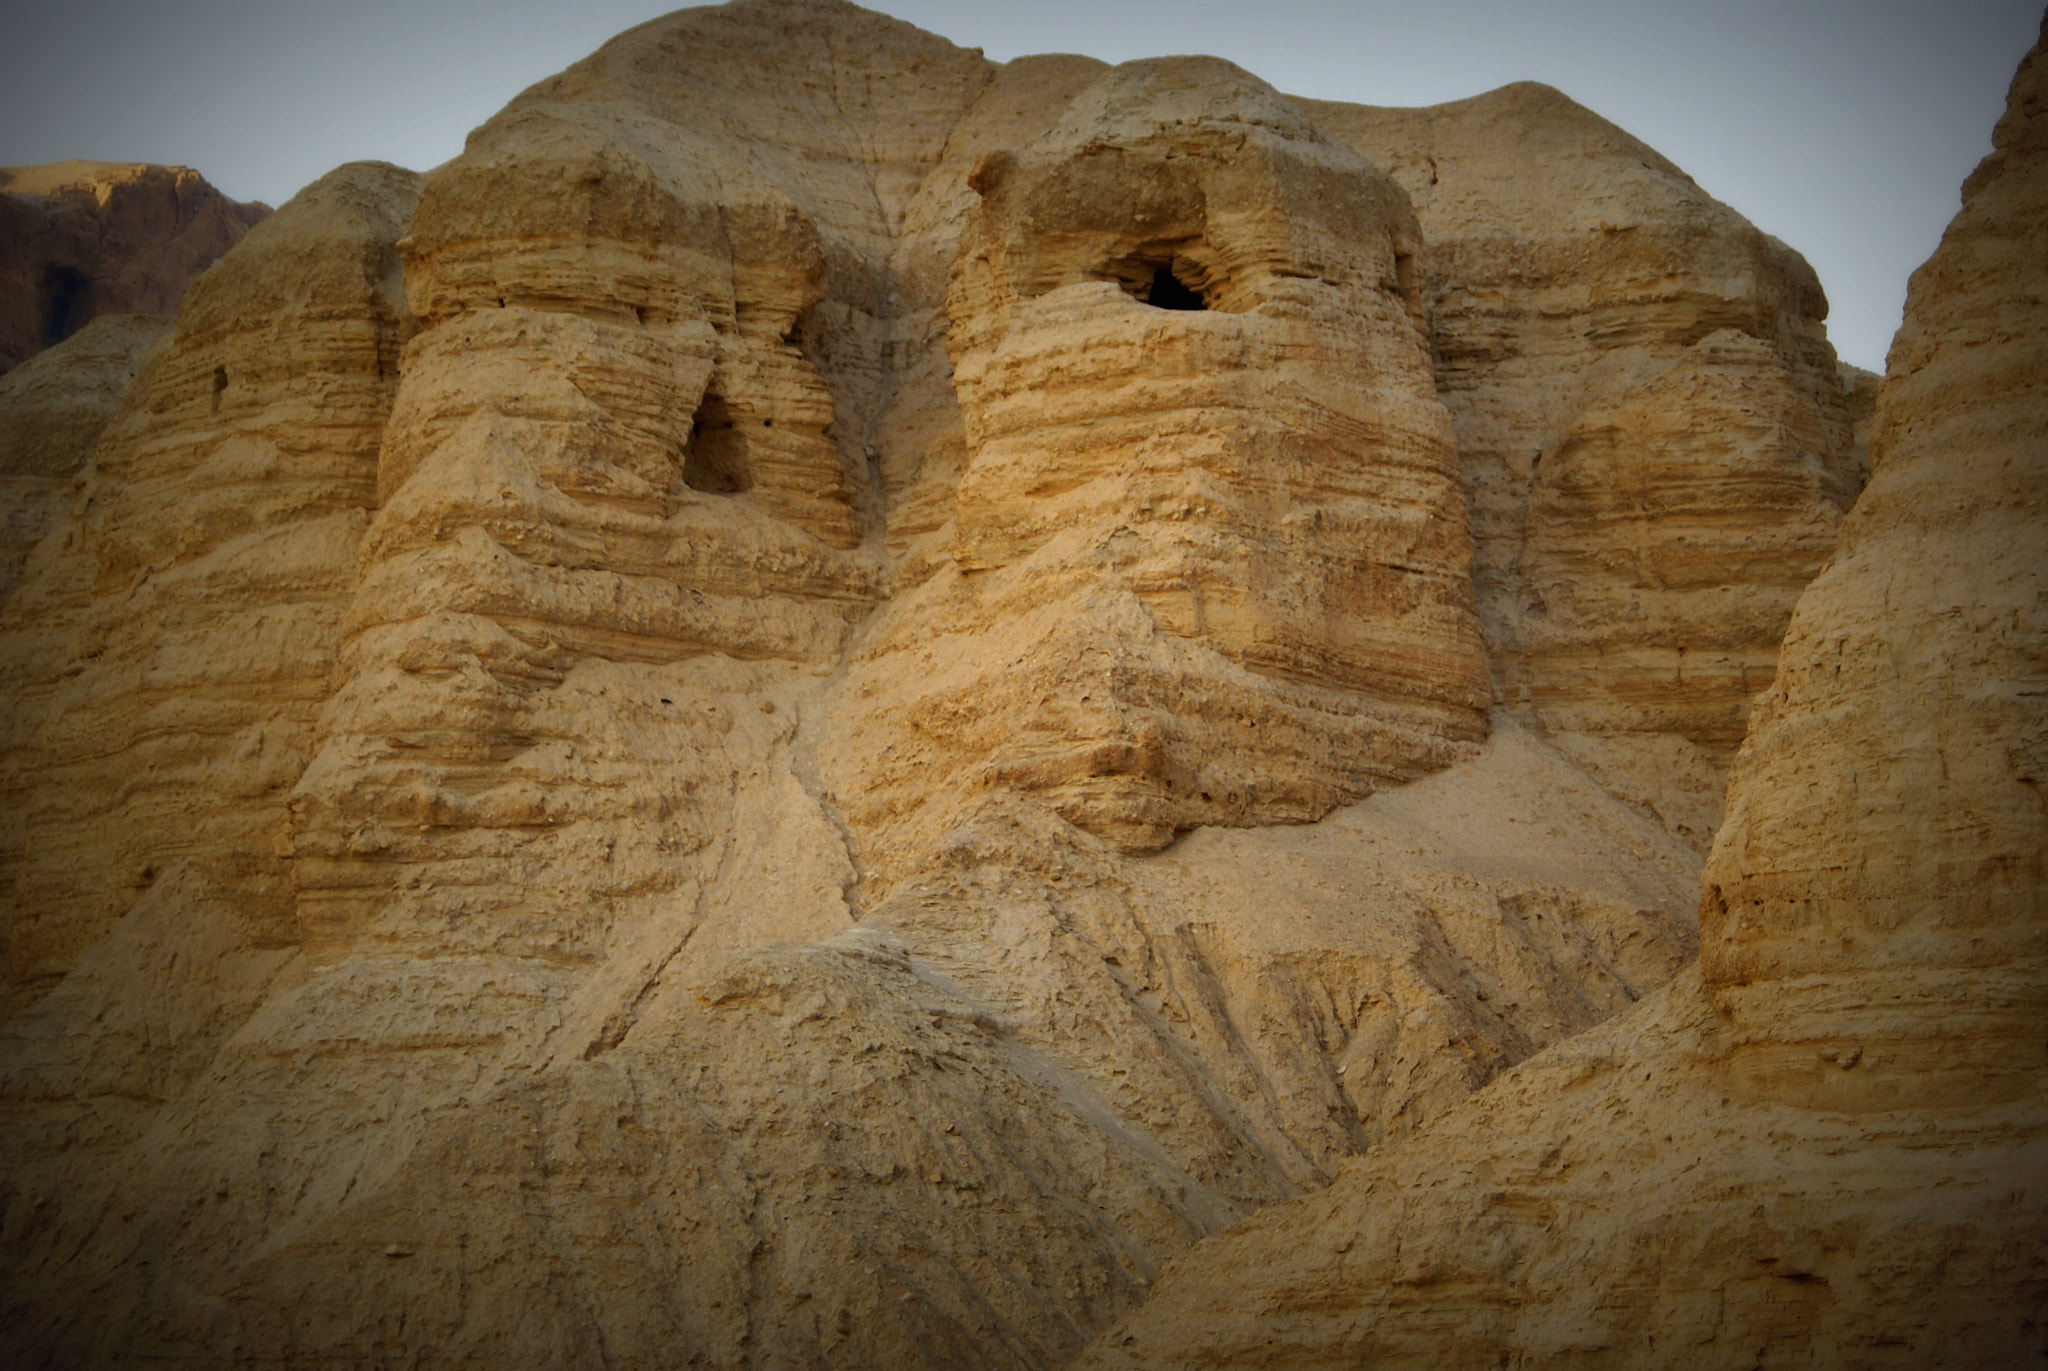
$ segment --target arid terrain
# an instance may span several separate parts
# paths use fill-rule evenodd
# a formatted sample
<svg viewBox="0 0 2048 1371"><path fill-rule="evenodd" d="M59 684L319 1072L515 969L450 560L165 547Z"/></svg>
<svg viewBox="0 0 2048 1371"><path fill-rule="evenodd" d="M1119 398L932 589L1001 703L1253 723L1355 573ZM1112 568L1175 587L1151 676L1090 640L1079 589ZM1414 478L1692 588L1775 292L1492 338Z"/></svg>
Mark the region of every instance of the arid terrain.
<svg viewBox="0 0 2048 1371"><path fill-rule="evenodd" d="M27 1367L1896 1367L2040 1365L2048 1326L2048 46L2033 50L1878 378L1837 362L1814 272L1643 143L1540 84L1416 110L1292 99L1220 58L991 60L842 0L743 0L654 20L520 95L431 173L356 162L266 214L173 167L13 168L4 206L83 265L0 270L0 1362ZM162 223L109 229L135 185L182 207Z"/></svg>

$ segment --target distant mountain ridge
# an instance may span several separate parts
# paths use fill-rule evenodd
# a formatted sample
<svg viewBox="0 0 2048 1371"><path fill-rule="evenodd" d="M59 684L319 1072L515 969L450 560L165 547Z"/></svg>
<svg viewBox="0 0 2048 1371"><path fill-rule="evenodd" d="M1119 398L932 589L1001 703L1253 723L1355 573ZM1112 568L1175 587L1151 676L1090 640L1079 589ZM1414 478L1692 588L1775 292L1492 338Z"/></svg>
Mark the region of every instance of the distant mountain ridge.
<svg viewBox="0 0 2048 1371"><path fill-rule="evenodd" d="M189 167L69 160L40 166L0 168L0 374L73 334L100 314L172 315L189 283L271 211L266 205L231 201Z"/></svg>

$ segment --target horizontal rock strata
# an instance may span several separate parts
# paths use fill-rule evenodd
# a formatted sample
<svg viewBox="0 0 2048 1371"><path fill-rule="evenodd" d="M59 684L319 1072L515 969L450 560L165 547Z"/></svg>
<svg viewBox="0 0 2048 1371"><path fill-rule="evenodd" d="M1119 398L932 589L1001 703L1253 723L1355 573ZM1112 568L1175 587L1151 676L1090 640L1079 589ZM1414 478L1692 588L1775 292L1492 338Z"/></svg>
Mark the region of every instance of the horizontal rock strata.
<svg viewBox="0 0 2048 1371"><path fill-rule="evenodd" d="M11 596L30 552L50 530L56 511L107 424L112 420L143 362L171 331L170 320L140 315L108 315L95 320L77 334L0 379L0 490L5 490L6 523L0 534L0 605Z"/></svg>
<svg viewBox="0 0 2048 1371"><path fill-rule="evenodd" d="M0 848L0 873L12 887L4 953L8 991L16 1006L43 994L154 885L182 868L235 904L258 942L287 945L297 937L285 799L311 757L313 723L330 686L339 623L356 578L355 555L374 501L376 450L409 317L394 291L392 247L418 188L413 174L371 165L342 169L310 187L192 290L170 341L138 378L128 402L108 428L66 516L33 554L22 586L0 615L1 663L13 696L0 774L16 824Z"/></svg>
<svg viewBox="0 0 2048 1371"><path fill-rule="evenodd" d="M1794 600L1831 551L1839 518L1860 489L1868 468L1854 425L1869 403L1842 374L1823 333L1827 304L1807 263L1712 199L1661 155L1548 87L1527 83L1426 110L1383 110L1306 101L1303 110L1389 171L1410 195L1429 251L1417 259L1414 285L1428 312L1439 391L1455 422L1473 529L1475 598L1493 658L1495 695L1704 852L1721 819L1722 791L1752 700L1768 686Z"/></svg>
<svg viewBox="0 0 2048 1371"><path fill-rule="evenodd" d="M1773 685L1755 709L1703 884L1701 965L1648 1002L1510 1073L1400 1148L1347 1165L1335 1185L1196 1248L1140 1311L1100 1339L1079 1366L1263 1367L1496 1365L1521 1356L1569 1366L2019 1366L2048 1352L2048 1202L2038 1183L2048 1159L2048 958L2047 818L2037 780L2048 658L2048 322L2039 310L2048 229L2048 23L2022 66L1991 155L1964 185L1964 207L1913 282L1875 417L1873 481L1844 523L1838 553L1798 602Z"/></svg>
<svg viewBox="0 0 2048 1371"><path fill-rule="evenodd" d="M1016 154L985 153L968 175L979 201L956 260L948 309L966 453L956 492L949 566L894 609L856 654L857 690L874 696L845 731L848 776L833 781L856 825L950 799L953 788L1012 787L1042 796L1067 819L1129 850L1155 849L1194 824L1313 818L1383 779L1431 770L1484 731L1485 671L1466 573L1469 552L1447 418L1437 401L1398 265L1414 247L1412 219L1386 179L1299 118L1255 78L1209 58L1116 67L1075 96L1060 122Z"/></svg>
<svg viewBox="0 0 2048 1371"><path fill-rule="evenodd" d="M0 1348L27 1365L197 1361L1055 1367L1069 1362L1198 1240L1414 1145L1491 1079L1654 996L1696 956L1700 813L1680 806L1733 744L1789 604L1855 485L1859 384L1835 368L1805 269L1659 162L1634 196L1657 247L1622 251L1528 189L1463 227L1413 177L1441 128L1385 155L1364 135L1394 115L1293 102L1220 60L986 59L849 4L748 0L653 21L521 95L433 174L346 166L264 221L201 279L97 438L33 439L49 524L0 614L0 869L9 1011L0 1034ZM1547 94L1530 131L1603 185L1632 141ZM1451 281L1495 281L1519 344L1489 361ZM1480 229L1555 253L1558 297L1518 294ZM1558 629L1543 638L1521 597L1539 583ZM1677 788L1642 779L1660 757L1695 769ZM1535 430L1543 462L1500 474Z"/></svg>

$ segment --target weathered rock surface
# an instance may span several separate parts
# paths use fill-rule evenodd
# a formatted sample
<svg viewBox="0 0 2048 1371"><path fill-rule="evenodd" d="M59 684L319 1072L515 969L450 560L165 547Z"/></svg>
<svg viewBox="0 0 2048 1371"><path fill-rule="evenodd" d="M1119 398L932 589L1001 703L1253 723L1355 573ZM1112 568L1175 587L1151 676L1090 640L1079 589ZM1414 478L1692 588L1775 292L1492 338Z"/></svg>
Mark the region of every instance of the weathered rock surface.
<svg viewBox="0 0 2048 1371"><path fill-rule="evenodd" d="M742 777L712 888L616 934L609 958L579 976L544 958L264 953L237 947L224 917L193 918L170 899L132 914L58 989L8 1026L13 1344L87 1362L239 1344L293 1362L404 1345L432 1363L476 1355L578 1363L598 1344L626 1363L1057 1365L1143 1292L1167 1257L1265 1202L1327 1179L1344 1155L1407 1135L1506 1064L1604 1018L1665 977L1692 952L1682 905L1693 867L1684 848L1509 721L1472 763L1301 828L1196 834L1163 857L1139 863L1042 815L986 812L953 839L943 868L845 932L817 941L836 872L792 861L820 849L815 805L787 776ZM774 717L733 691L735 732L777 730L807 702L786 689ZM1542 797L1570 791L1535 845L1513 841ZM113 998L138 965L155 969L162 988L143 1003ZM174 1074L179 1039L208 1046L191 1089ZM680 673L668 687L717 702L705 682ZM808 942L726 951L780 932ZM89 1320L74 1303L79 1284L98 1291Z"/></svg>
<svg viewBox="0 0 2048 1371"><path fill-rule="evenodd" d="M1520 1357L1565 1366L2020 1366L2048 1352L2048 880L2040 756L2048 723L2048 313L2048 22L1955 220L1913 286L1876 407L1872 484L1845 521L1837 554L1798 602L1773 686L1755 709L1703 884L1703 964L1644 1005L1511 1072L1404 1146L1345 1167L1336 1184L1195 1249L1143 1308L1092 1347L1081 1366L1492 1366Z"/></svg>
<svg viewBox="0 0 2048 1371"><path fill-rule="evenodd" d="M1580 663L1525 700L1474 517L1523 520L1580 632L1637 601L1598 652L1653 658L1678 630L1727 620L1756 635L1854 480L1851 395L1827 348L1798 263L1670 174L1639 197L1669 230L1657 252L1608 264L1543 194L1486 212L1622 297L1633 352L1574 407L1531 409L1545 380L1577 386L1597 333L1584 310L1497 376L1462 347L1426 217L1348 125L1213 59L984 58L849 4L751 0L656 20L521 95L431 176L355 165L310 186L199 281L0 611L7 1018L0 1026L0 1347L30 1364L202 1360L1047 1367L1065 1364L1193 1243L1425 1130L1507 1067L1625 1011L1694 958L1700 853L1644 756L1717 747L1754 687L1620 685ZM1499 452L1551 423L1556 489L1493 491L1460 388L1500 390ZM1553 96L1544 135L1602 183L1622 136ZM1687 539L1755 577L1709 588ZM1626 537L1660 580L1652 595L1614 568Z"/></svg>
<svg viewBox="0 0 2048 1371"><path fill-rule="evenodd" d="M948 343L966 438L947 566L899 600L856 652L851 684L867 701L835 742L828 777L857 827L960 806L962 794L1004 785L1043 796L1061 816L1129 851L1157 849L1187 827L1312 819L1383 780L1434 770L1484 731L1485 663L1470 600L1468 543L1448 420L1432 389L1425 343L1399 278L1415 245L1412 217L1387 178L1303 120L1263 83L1216 59L1164 59L1119 66L1080 91L1054 126L1016 153L984 153L967 181L979 197L953 270Z"/></svg>
<svg viewBox="0 0 2048 1371"><path fill-rule="evenodd" d="M1874 481L1844 525L1835 557L1802 597L1785 641L1778 680L1760 704L1731 788L1729 814L1706 868L1701 907L1705 978L1723 1018L1731 1069L1763 1093L1828 1105L1845 1088L1804 1054L1810 1043L1867 1051L1848 1102L1942 1105L2039 1096L2048 1061L2048 565L2048 87L2048 42L2022 63L1989 156L1963 185L1963 207L1934 256L1914 274L1873 420Z"/></svg>
<svg viewBox="0 0 2048 1371"><path fill-rule="evenodd" d="M311 756L313 722L330 689L341 617L357 578L355 554L375 499L377 443L392 396L399 348L409 327L392 248L417 193L417 177L392 167L347 167L312 185L192 288L171 339L142 370L54 531L31 554L22 585L0 613L0 684L12 702L0 740L0 788L9 822L0 836L0 892L8 901L3 963L11 1007L36 999L161 880L197 881L226 901L260 945L297 942L285 802Z"/></svg>
<svg viewBox="0 0 2048 1371"><path fill-rule="evenodd" d="M269 212L267 206L230 201L191 168L135 164L68 162L42 166L0 168L0 374L73 334L102 314L172 315L189 284Z"/></svg>
<svg viewBox="0 0 2048 1371"><path fill-rule="evenodd" d="M1692 972L1642 1005L1516 1068L1408 1143L1347 1163L1328 1190L1262 1212L1167 1268L1148 1303L1106 1332L1076 1367L1483 1367L1517 1359L1563 1366L2011 1366L2039 1356L2044 1266L2036 1179L2048 1162L2038 1101L1947 1111L1846 1112L1735 1097L1714 1064L1722 1051L1708 998ZM1858 1060L1827 1059L1810 1043L1805 1055L1853 1086Z"/></svg>
<svg viewBox="0 0 2048 1371"><path fill-rule="evenodd" d="M54 510L120 405L145 357L171 332L170 320L145 315L106 315L0 379L0 497L5 503L5 525L0 530L0 605L12 594L30 550L49 530Z"/></svg>
<svg viewBox="0 0 2048 1371"><path fill-rule="evenodd" d="M1866 408L1824 339L1825 298L1805 261L1709 197L1664 157L1548 87L1523 83L1442 107L1390 110L1301 101L1304 112L1391 173L1410 195L1428 251L1415 259L1415 289L1428 312L1439 390L1454 420L1473 526L1475 595L1494 664L1494 695L1704 852L1720 821L1725 778L1752 700L1768 685L1793 602L1833 547L1837 523L1868 471L1853 425Z"/></svg>

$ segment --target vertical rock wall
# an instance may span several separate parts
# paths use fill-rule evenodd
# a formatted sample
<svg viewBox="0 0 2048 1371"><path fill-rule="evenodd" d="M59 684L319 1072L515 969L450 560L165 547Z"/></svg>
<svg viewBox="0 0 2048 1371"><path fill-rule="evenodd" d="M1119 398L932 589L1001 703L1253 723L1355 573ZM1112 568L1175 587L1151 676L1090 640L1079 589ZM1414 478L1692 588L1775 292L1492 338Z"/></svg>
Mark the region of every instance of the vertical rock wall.
<svg viewBox="0 0 2048 1371"><path fill-rule="evenodd" d="M170 320L140 315L106 315L0 380L0 489L5 491L7 510L4 528L0 528L0 605L12 595L30 551L49 532L62 499L119 407L146 356L171 333Z"/></svg>
<svg viewBox="0 0 2048 1371"><path fill-rule="evenodd" d="M1760 1094L1848 1109L2037 1096L2048 1068L2048 624L2048 254L2048 55L2037 49L2019 71L1990 156L1963 186L1964 204L1934 256L1916 272L1877 403L1871 484L1844 525L1835 557L1803 595L1785 640L1777 682L1760 703L1730 788L1730 811L1707 866L1702 904L1703 973L1726 1023L1736 1076ZM1832 1064L1861 1053L1853 1072Z"/></svg>
<svg viewBox="0 0 2048 1371"><path fill-rule="evenodd" d="M980 199L953 271L950 342L967 452L954 503L950 574L921 586L862 647L857 670L876 697L845 733L843 794L856 824L995 786L1041 794L1063 817L1129 851L1153 850L1196 823L1313 818L1384 779L1432 769L1483 733L1484 665L1465 572L1469 553L1449 428L1400 276L1416 243L1401 195L1374 170L1317 132L1253 77L1212 59L1174 59L1120 66L1077 95L1058 124L1019 152L985 154L968 179Z"/></svg>
<svg viewBox="0 0 2048 1371"><path fill-rule="evenodd" d="M109 426L67 520L33 555L23 584L0 618L15 701L1 776L20 818L0 859L12 890L5 956L9 994L17 1006L46 992L128 907L162 880L195 880L220 893L265 943L297 941L291 870L285 859L285 797L307 763L375 490L376 453L410 319L399 294L394 243L412 207L416 177L367 164L330 174L194 287L170 344L142 374L124 412Z"/></svg>

